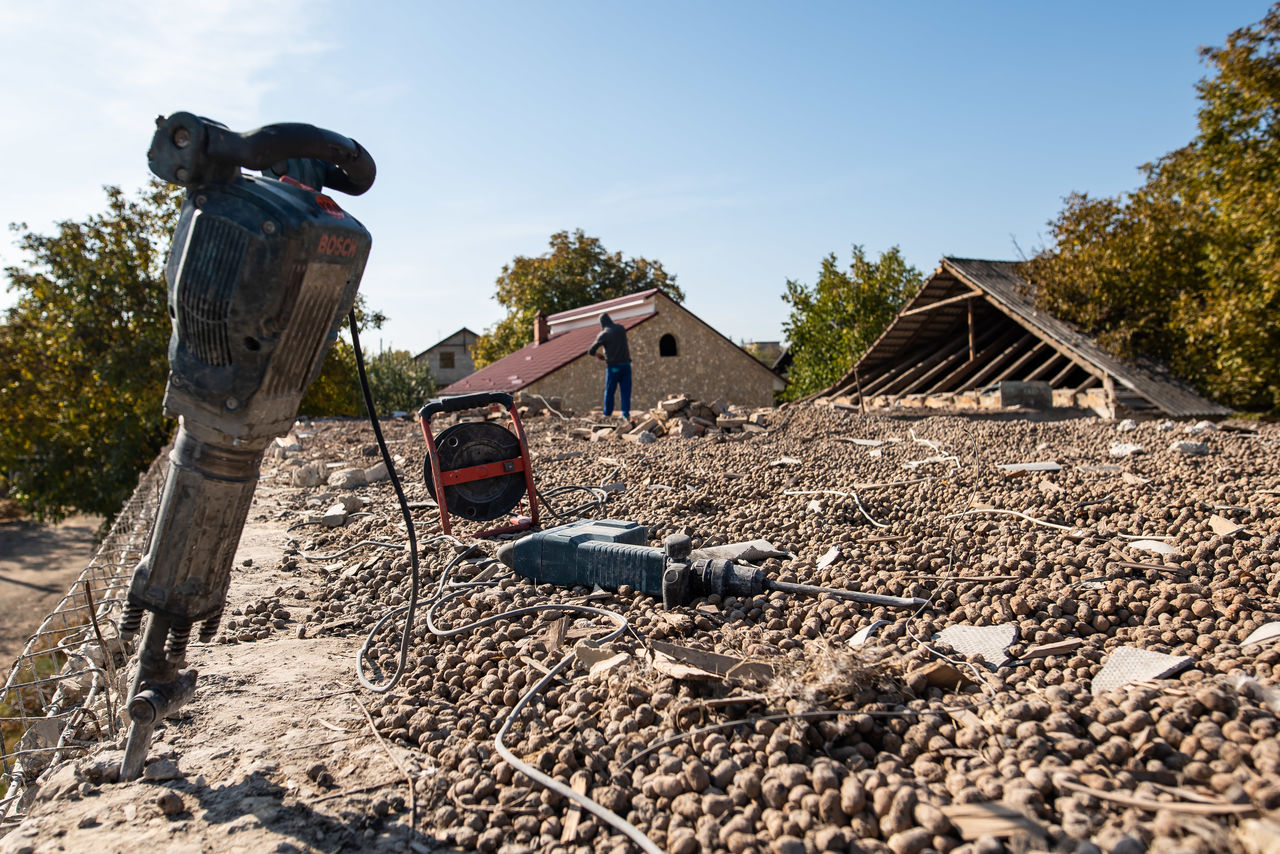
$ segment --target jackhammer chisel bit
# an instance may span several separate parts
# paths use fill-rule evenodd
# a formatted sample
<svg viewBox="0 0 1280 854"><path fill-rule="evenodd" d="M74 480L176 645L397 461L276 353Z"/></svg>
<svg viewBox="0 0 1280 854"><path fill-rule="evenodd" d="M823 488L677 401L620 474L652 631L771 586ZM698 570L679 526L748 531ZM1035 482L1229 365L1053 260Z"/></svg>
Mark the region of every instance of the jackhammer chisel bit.
<svg viewBox="0 0 1280 854"><path fill-rule="evenodd" d="M367 229L321 192L325 185L356 196L371 187L376 169L367 152L354 140L305 124L279 124L242 134L188 112L159 118L147 159L158 177L188 189L165 270L173 329L169 347L170 370L164 400L165 414L180 419L164 489L145 555L134 571L120 631L128 643L140 631L145 611L151 614L139 653L127 706L132 721L121 778L128 781L140 775L156 724L192 699L197 673L184 665L192 631L204 642L214 637L226 600L231 568L268 444L291 429L302 399L353 304L372 241ZM241 175L241 167L265 170L263 177Z"/></svg>
<svg viewBox="0 0 1280 854"><path fill-rule="evenodd" d="M807 595L830 595L863 604L917 609L927 603L923 598L887 596L837 588L780 582L767 578L762 570L719 559L692 560L691 539L681 534L669 536L661 549L646 546L647 530L637 523L611 520L585 520L538 532L499 547L498 558L520 575L534 581L564 586L595 585L615 591L624 584L646 594L661 597L667 610L701 597L712 595L748 597L770 590Z"/></svg>

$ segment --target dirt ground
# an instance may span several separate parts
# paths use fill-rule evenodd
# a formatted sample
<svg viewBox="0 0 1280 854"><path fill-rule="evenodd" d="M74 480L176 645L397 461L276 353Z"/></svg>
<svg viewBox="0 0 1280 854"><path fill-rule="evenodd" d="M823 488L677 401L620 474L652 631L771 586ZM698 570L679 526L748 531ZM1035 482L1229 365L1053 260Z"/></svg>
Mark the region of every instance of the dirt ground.
<svg viewBox="0 0 1280 854"><path fill-rule="evenodd" d="M40 852L255 852L424 851L440 849L432 840L408 832L407 788L387 749L402 763L412 762L407 751L392 745L385 749L360 710L369 695L352 691L356 637L298 638L292 629L253 644L192 645L188 662L201 673L195 700L155 732L145 779L130 784L98 786L95 772L123 759L123 738L82 771L70 763L43 786L24 823L0 840L0 853L13 854ZM233 610L272 595L281 585L298 584L299 576L276 569L287 541L283 524L271 520L271 490L261 488L237 553L228 607Z"/></svg>
<svg viewBox="0 0 1280 854"><path fill-rule="evenodd" d="M46 525L27 520L0 522L0 661L6 669L47 614L51 612L92 557L96 548L94 536L102 520L93 516L74 516L56 525Z"/></svg>

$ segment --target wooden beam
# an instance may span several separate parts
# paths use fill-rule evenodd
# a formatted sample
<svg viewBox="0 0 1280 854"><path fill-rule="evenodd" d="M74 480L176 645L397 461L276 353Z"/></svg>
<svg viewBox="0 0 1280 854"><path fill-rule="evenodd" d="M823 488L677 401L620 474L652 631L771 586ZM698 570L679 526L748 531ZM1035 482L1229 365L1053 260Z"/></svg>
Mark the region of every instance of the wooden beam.
<svg viewBox="0 0 1280 854"><path fill-rule="evenodd" d="M1037 341L1036 345L1031 348L1012 364L992 380L997 383L1008 379L1015 378L1015 374L1029 361L1049 346L1044 341Z"/></svg>
<svg viewBox="0 0 1280 854"><path fill-rule="evenodd" d="M872 381L864 385L864 393L869 397L879 394L889 385L894 382L905 372L911 369L913 363L904 360L880 375Z"/></svg>
<svg viewBox="0 0 1280 854"><path fill-rule="evenodd" d="M974 359L968 360L933 386L933 391L938 392L964 390L964 379L968 373L978 369L985 357L1006 347L1022 332L1022 328L1015 324L1010 324L1002 334L996 329L988 333L982 340L991 342L978 351Z"/></svg>
<svg viewBox="0 0 1280 854"><path fill-rule="evenodd" d="M915 321L915 328L899 348L899 352L913 352L922 337L926 338L926 347L928 337L924 333L931 326L927 318ZM960 281L957 277L952 276L957 285L972 286ZM890 330L897 326L900 320L900 315L891 325ZM980 299L987 300L986 294L982 294ZM952 334L953 330L948 330L947 335ZM975 303L976 299L970 300L970 304ZM962 324L956 324L956 330ZM947 286L949 290L953 286Z"/></svg>
<svg viewBox="0 0 1280 854"><path fill-rule="evenodd" d="M1073 369L1080 367L1073 361L1068 358L1068 364L1065 366L1056 374L1049 381L1052 388L1058 388Z"/></svg>
<svg viewBox="0 0 1280 854"><path fill-rule="evenodd" d="M1074 392L1079 392L1098 385L1102 383L1095 375L1089 375L1086 380L1074 389Z"/></svg>
<svg viewBox="0 0 1280 854"><path fill-rule="evenodd" d="M1025 381L1034 381L1047 374L1054 364L1060 359L1066 358L1055 349L1045 361L1026 376Z"/></svg>
<svg viewBox="0 0 1280 854"><path fill-rule="evenodd" d="M969 342L969 359L972 360L976 357L976 341L974 315L974 301L970 300L967 304L968 334Z"/></svg>
<svg viewBox="0 0 1280 854"><path fill-rule="evenodd" d="M940 360L932 367L916 378L905 388L900 391L900 395L910 394L918 390L932 379L941 371L945 370L955 363L957 359L964 357L967 353L967 341L961 337L953 341L951 347L946 350L939 352Z"/></svg>
<svg viewBox="0 0 1280 854"><path fill-rule="evenodd" d="M920 373L927 371L947 355L947 350L938 351L934 350L927 356L911 365L909 369L901 374L890 383L883 387L882 393L900 396L904 392L900 390L910 385ZM964 339L960 339L961 346ZM957 343L953 340L953 346Z"/></svg>
<svg viewBox="0 0 1280 854"><path fill-rule="evenodd" d="M983 295L981 291L974 289L969 292L956 296L947 298L930 303L926 305L902 311L899 316L904 317L925 313L940 307L953 304L962 301L970 301L977 297Z"/></svg>
<svg viewBox="0 0 1280 854"><path fill-rule="evenodd" d="M988 378L996 374L1004 362L1014 354L1028 345L1030 341L1037 340L1029 332L1024 334L1002 352L987 361L986 365L967 381L976 388L982 386Z"/></svg>

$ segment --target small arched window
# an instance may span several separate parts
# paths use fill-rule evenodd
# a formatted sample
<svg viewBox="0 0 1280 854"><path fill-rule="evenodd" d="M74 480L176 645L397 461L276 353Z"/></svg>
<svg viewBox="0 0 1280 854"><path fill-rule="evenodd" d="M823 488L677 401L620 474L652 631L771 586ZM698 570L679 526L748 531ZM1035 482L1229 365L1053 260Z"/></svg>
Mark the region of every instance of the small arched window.
<svg viewBox="0 0 1280 854"><path fill-rule="evenodd" d="M667 333L660 338L659 345L659 355L662 357L673 357L678 356L678 346L674 335Z"/></svg>

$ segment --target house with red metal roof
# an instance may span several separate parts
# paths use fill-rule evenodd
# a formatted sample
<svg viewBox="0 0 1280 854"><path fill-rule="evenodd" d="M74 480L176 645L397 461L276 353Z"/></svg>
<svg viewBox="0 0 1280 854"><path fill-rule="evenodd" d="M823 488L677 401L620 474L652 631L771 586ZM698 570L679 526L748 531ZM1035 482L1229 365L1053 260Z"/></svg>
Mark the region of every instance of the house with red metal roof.
<svg viewBox="0 0 1280 854"><path fill-rule="evenodd" d="M535 319L534 342L444 388L441 394L450 395L487 391L516 392L562 398L564 406L581 413L602 407L605 365L586 354L600 330L599 317L605 313L627 330L632 364L632 411L642 411L673 395L682 394L704 401L720 400L742 406L769 406L786 384L776 373L656 288Z"/></svg>

